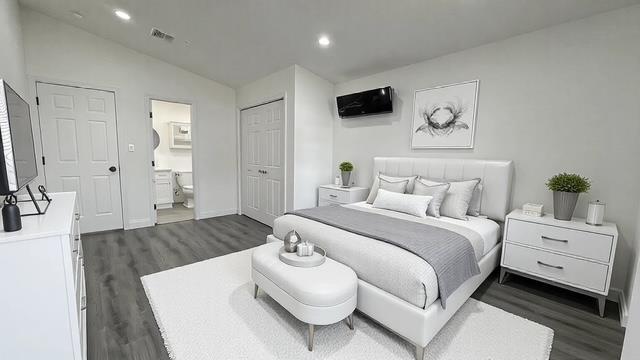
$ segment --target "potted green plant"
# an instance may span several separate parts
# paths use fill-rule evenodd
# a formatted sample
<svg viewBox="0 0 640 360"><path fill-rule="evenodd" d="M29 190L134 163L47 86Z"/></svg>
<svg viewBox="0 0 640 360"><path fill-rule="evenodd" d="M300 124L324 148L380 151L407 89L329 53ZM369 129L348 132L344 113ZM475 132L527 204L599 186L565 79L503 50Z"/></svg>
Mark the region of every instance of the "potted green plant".
<svg viewBox="0 0 640 360"><path fill-rule="evenodd" d="M546 185L553 193L554 219L569 221L573 215L580 192L581 193L589 191L591 184L590 180L577 174L560 173L548 179Z"/></svg>
<svg viewBox="0 0 640 360"><path fill-rule="evenodd" d="M353 170L353 164L350 162L342 162L339 166L339 168L341 172L342 183L342 187L350 187L350 181L351 173Z"/></svg>

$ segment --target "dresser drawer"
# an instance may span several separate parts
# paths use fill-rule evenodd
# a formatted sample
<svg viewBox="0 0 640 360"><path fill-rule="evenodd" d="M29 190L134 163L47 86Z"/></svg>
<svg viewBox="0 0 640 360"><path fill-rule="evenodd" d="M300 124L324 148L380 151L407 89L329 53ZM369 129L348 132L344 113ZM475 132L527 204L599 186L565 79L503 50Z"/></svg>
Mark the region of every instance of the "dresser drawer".
<svg viewBox="0 0 640 360"><path fill-rule="evenodd" d="M610 259L613 242L612 236L571 229L554 226L538 224L514 219L509 219L506 237L506 241L514 243L523 244L556 251L596 260L603 262L608 263Z"/></svg>
<svg viewBox="0 0 640 360"><path fill-rule="evenodd" d="M79 313L82 308L84 280L84 270L82 266L82 258L77 263L76 275L75 280L75 288L76 308Z"/></svg>
<svg viewBox="0 0 640 360"><path fill-rule="evenodd" d="M321 199L333 201L333 202L346 203L350 202L350 195L348 191L341 191L336 189L324 188L320 187L319 190L319 198Z"/></svg>
<svg viewBox="0 0 640 360"><path fill-rule="evenodd" d="M155 179L158 180L171 180L171 173L169 172L156 172L155 175Z"/></svg>
<svg viewBox="0 0 640 360"><path fill-rule="evenodd" d="M502 261L503 266L526 273L536 275L553 281L602 293L605 291L608 274L608 266L584 260L518 245L509 243L506 243Z"/></svg>

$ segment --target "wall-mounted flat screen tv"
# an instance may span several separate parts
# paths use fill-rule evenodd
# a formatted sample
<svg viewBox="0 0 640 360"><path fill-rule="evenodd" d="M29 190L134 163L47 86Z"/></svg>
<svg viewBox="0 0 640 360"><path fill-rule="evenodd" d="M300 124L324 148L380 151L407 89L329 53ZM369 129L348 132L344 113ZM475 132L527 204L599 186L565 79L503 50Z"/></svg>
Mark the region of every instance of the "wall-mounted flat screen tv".
<svg viewBox="0 0 640 360"><path fill-rule="evenodd" d="M0 195L9 195L20 190L37 176L37 167L29 104L16 93L4 80L0 79L0 148L2 152L0 159Z"/></svg>
<svg viewBox="0 0 640 360"><path fill-rule="evenodd" d="M362 92L345 95L337 97L337 102L338 114L342 118L371 115L385 113L389 113L393 111L392 102L392 88L389 86L382 88L374 89Z"/></svg>

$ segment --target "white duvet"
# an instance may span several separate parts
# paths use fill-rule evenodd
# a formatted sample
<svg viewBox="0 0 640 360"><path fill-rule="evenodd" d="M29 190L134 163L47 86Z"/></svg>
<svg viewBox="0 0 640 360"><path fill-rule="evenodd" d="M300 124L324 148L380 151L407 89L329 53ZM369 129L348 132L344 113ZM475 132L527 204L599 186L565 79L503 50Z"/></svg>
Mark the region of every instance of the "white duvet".
<svg viewBox="0 0 640 360"><path fill-rule="evenodd" d="M288 231L295 230L305 239L318 245L327 251L327 256L352 268L359 278L416 306L424 308L438 299L438 285L434 270L425 260L414 254L393 245L346 231L308 219L292 215L285 215L274 220L273 235L282 240ZM478 233L483 241L471 241L478 261L500 241L500 226L492 220L479 217L469 217L468 221L442 217L438 219L429 216L429 219L447 222L468 228ZM345 206L355 209L418 222L425 221L417 217L389 210L374 208L365 202L361 202Z"/></svg>

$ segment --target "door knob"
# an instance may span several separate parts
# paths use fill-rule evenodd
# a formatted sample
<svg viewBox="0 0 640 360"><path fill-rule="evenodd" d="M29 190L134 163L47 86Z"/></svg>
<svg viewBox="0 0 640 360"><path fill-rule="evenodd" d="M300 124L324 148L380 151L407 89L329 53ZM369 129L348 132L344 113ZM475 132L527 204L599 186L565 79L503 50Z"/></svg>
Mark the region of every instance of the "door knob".
<svg viewBox="0 0 640 360"><path fill-rule="evenodd" d="M112 167L109 167L109 171L112 172L116 172L117 170L118 169L114 166L110 166Z"/></svg>

